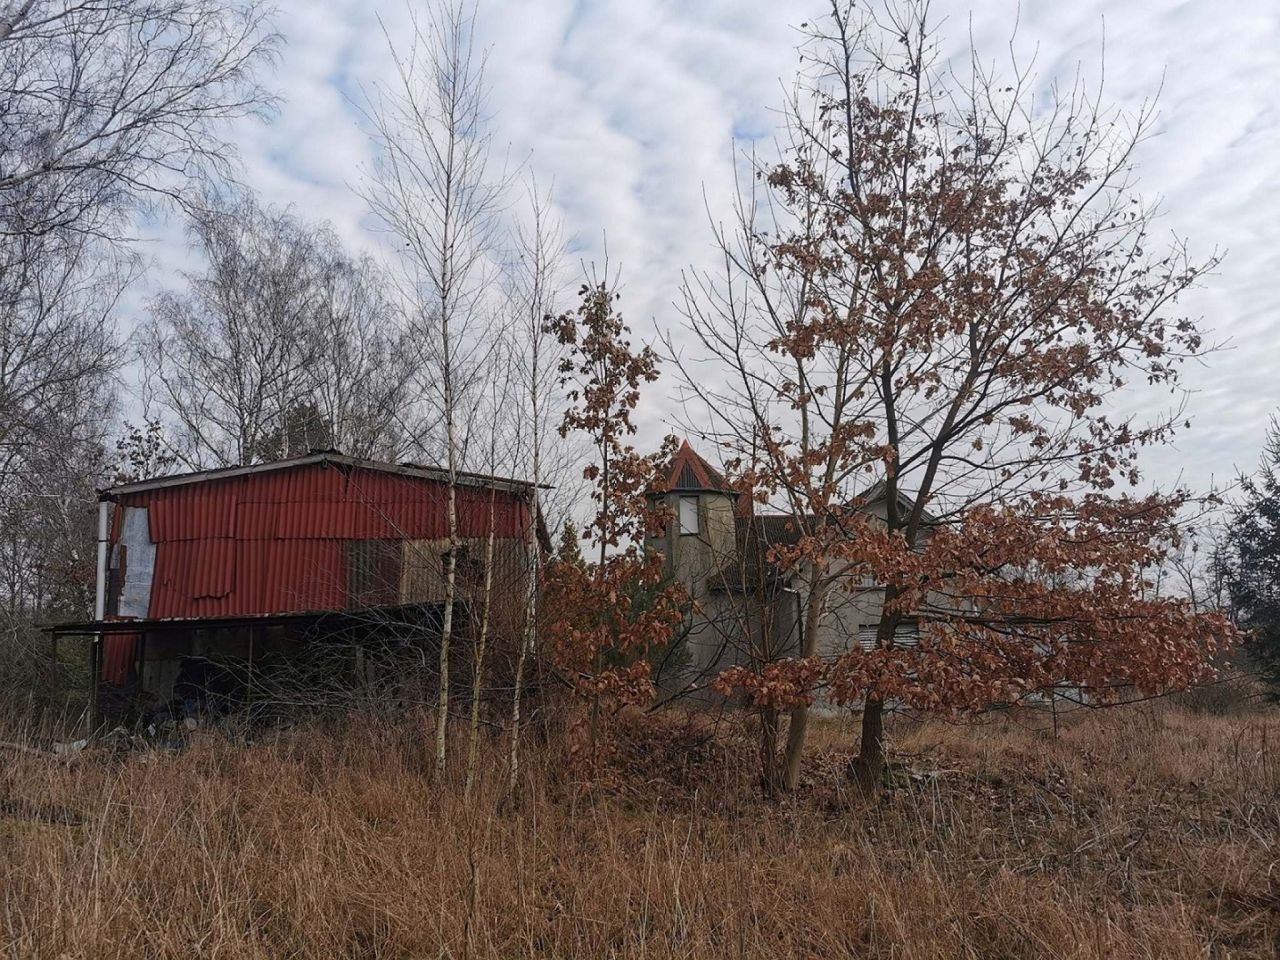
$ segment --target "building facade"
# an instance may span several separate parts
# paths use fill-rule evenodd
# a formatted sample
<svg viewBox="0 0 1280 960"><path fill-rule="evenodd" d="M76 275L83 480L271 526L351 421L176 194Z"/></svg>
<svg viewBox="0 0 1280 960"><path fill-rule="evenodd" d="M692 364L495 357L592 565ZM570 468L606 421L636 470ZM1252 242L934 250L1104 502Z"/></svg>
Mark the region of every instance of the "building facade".
<svg viewBox="0 0 1280 960"><path fill-rule="evenodd" d="M683 585L692 600L684 647L688 654L679 660L679 668L660 678L669 695L684 691L705 694L716 675L729 666L798 656L803 648L811 567L801 563L784 570L770 560L770 549L796 544L806 524L792 515L760 512L751 497L737 493L721 473L685 442L660 478L650 502L670 519L660 532L647 538L647 547L664 555L669 574ZM819 620L816 653L829 659L859 645L868 650L874 643L883 605L883 590L869 579L836 576ZM915 622L900 625L894 642L913 646L919 633ZM883 496L866 495L862 509L883 519L887 514Z"/></svg>
<svg viewBox="0 0 1280 960"><path fill-rule="evenodd" d="M448 475L438 468L364 461L327 451L279 462L150 479L103 490L100 496L97 599L94 621L54 627L54 636L87 635L94 637L93 678L95 697L104 714L126 703L163 704L177 699L217 662L238 665L223 685L245 686L244 672L290 661L315 640L340 635L363 641L423 642L439 631L445 593L445 561L449 548ZM455 503L461 543L456 565L456 630L466 635L468 608L475 607L489 533L494 535L492 635L510 640L519 631L534 573L532 539L546 534L532 528L534 486L517 480L464 474L457 476Z"/></svg>

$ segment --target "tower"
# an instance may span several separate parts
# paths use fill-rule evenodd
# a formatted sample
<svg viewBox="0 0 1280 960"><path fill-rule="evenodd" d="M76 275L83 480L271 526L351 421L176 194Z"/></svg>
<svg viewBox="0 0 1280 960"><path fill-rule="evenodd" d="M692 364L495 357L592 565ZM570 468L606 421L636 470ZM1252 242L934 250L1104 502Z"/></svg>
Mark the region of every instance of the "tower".
<svg viewBox="0 0 1280 960"><path fill-rule="evenodd" d="M714 586L713 578L736 562L736 518L739 496L720 472L694 451L686 439L665 469L661 491L650 495L651 505L665 507L667 522L664 530L648 539L647 546L666 555L668 569L685 587L693 598L698 599Z"/></svg>

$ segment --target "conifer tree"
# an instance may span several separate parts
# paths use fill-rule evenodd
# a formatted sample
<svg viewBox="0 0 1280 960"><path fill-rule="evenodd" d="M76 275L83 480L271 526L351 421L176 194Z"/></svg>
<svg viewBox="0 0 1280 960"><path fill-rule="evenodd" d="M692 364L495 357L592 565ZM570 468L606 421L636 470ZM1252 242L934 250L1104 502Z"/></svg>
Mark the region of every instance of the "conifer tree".
<svg viewBox="0 0 1280 960"><path fill-rule="evenodd" d="M1245 500L1234 510L1229 530L1228 543L1231 553L1228 579L1231 602L1240 623L1250 634L1249 649L1271 691L1272 698L1280 701L1280 472L1280 421L1273 418L1268 433L1260 468L1254 476L1240 478Z"/></svg>

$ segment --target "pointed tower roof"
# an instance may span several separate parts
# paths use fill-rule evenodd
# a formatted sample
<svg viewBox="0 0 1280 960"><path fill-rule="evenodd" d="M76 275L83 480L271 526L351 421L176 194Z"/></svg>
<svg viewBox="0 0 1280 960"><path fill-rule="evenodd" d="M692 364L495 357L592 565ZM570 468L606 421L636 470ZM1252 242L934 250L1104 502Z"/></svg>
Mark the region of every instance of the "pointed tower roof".
<svg viewBox="0 0 1280 960"><path fill-rule="evenodd" d="M667 491L708 491L730 493L736 492L720 472L692 449L689 443L685 439L663 473Z"/></svg>

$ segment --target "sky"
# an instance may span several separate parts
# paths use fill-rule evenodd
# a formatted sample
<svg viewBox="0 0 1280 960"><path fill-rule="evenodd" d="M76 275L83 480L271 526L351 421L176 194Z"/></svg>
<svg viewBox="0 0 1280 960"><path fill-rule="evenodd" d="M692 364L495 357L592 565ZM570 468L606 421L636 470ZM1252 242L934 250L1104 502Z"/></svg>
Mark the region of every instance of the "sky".
<svg viewBox="0 0 1280 960"><path fill-rule="evenodd" d="M674 307L682 270L708 262L712 252L707 210L726 214L735 150L773 142L783 81L798 67L794 26L821 12L821 2L801 0L479 0L478 41L487 49L491 107L497 143L552 189L569 248L570 279L604 256L621 272L624 314L639 336L648 339L679 320ZM1270 414L1280 405L1280 318L1280 191L1273 188L1280 160L1280 0L968 0L934 0L947 54L962 55L971 40L985 61L1006 64L1011 48L1024 63L1034 56L1037 84L1075 73L1103 82L1107 100L1131 109L1159 93L1156 133L1138 152L1141 193L1163 199L1162 229L1188 239L1197 254L1225 253L1221 268L1183 302L1225 346L1186 373L1192 428L1145 459L1148 482L1203 487L1255 466ZM271 81L283 99L270 123L246 122L235 130L244 181L271 203L291 206L302 216L329 221L354 247L375 249L379 241L356 189L373 156L358 110L364 92L391 79L387 40L405 38L409 6L402 0L284 0L277 23L287 42ZM133 300L137 306L192 262L178 223L153 226L148 251L156 266ZM674 428L673 382L665 378L652 389L642 411L642 439L655 440Z"/></svg>

